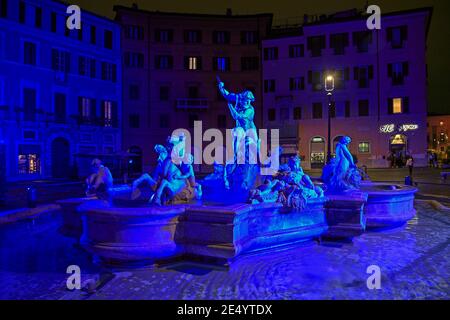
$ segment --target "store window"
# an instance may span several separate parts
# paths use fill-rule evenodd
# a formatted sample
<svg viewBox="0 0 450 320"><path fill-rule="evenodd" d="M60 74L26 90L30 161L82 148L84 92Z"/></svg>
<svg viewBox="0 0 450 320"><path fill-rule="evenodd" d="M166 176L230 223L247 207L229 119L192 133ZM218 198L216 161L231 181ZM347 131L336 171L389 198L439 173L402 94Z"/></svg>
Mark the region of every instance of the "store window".
<svg viewBox="0 0 450 320"><path fill-rule="evenodd" d="M370 151L370 143L368 142L360 142L358 146L358 149L359 153L369 153Z"/></svg>
<svg viewBox="0 0 450 320"><path fill-rule="evenodd" d="M35 145L19 145L18 164L18 173L22 175L33 174L40 174L41 170L40 153L40 147Z"/></svg>

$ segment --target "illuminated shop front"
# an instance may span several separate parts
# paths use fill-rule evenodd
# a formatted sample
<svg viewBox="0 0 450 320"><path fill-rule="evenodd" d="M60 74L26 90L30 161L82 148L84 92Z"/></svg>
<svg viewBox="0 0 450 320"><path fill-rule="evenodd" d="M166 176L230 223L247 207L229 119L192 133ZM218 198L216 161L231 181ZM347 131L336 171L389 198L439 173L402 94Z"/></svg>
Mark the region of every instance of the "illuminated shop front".
<svg viewBox="0 0 450 320"><path fill-rule="evenodd" d="M17 169L19 175L26 175L41 174L41 151L40 146L36 145L19 145L18 160L18 165Z"/></svg>
<svg viewBox="0 0 450 320"><path fill-rule="evenodd" d="M322 137L314 137L311 139L310 150L311 150L310 154L311 168L321 168L324 166L325 162L325 139Z"/></svg>

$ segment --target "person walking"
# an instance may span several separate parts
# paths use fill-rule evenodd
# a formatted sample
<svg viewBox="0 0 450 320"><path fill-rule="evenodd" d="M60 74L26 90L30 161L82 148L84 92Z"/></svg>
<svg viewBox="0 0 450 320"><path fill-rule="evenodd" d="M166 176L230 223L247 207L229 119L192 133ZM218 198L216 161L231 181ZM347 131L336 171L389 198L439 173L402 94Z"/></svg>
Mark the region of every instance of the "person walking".
<svg viewBox="0 0 450 320"><path fill-rule="evenodd" d="M407 160L406 164L409 170L409 175L411 178L413 174L414 160L412 156L410 156Z"/></svg>

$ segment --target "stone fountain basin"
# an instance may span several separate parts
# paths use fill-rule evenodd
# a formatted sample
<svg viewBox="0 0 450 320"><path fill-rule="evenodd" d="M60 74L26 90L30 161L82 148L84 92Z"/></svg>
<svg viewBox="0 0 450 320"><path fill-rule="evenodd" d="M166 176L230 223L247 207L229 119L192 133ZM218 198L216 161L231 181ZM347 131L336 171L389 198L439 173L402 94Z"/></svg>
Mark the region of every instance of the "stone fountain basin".
<svg viewBox="0 0 450 320"><path fill-rule="evenodd" d="M128 208L122 207L113 207L107 201L98 200L86 202L79 207L79 211L82 212L83 228L80 244L100 262L105 265L117 266L124 265L130 266L147 264L178 256L182 253L182 245L177 244L177 227L181 216L185 211L185 206Z"/></svg>
<svg viewBox="0 0 450 320"><path fill-rule="evenodd" d="M414 202L415 194L418 190L417 188L410 186L395 184L367 182L361 185L361 192L367 193L368 197L367 203L365 204L364 211L366 218L366 224L368 229L385 228L389 228L401 226L416 215L416 211L414 207Z"/></svg>
<svg viewBox="0 0 450 320"><path fill-rule="evenodd" d="M99 200L88 201L79 206L78 211L82 213L83 231L80 242L85 249L104 265L115 266L137 266L163 263L170 260L183 258L223 264L227 265L240 254L289 245L317 238L327 230L324 206L326 198L311 200L304 212L284 211L280 204L258 204L212 205L200 204L176 205L161 207L150 206L138 207L123 207L111 206L108 202Z"/></svg>
<svg viewBox="0 0 450 320"><path fill-rule="evenodd" d="M58 231L63 235L69 237L79 240L82 233L82 223L81 214L77 210L80 205L88 201L97 200L97 197L83 197L79 198L72 198L55 201L61 208L62 224Z"/></svg>

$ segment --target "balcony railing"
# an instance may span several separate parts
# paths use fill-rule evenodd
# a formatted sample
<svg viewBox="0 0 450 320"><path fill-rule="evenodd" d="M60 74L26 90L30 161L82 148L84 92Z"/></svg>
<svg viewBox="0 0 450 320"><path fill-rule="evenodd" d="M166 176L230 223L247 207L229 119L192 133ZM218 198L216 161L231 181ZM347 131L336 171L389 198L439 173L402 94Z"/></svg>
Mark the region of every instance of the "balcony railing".
<svg viewBox="0 0 450 320"><path fill-rule="evenodd" d="M176 102L176 107L180 109L207 109L208 107L208 103L207 99L203 98L191 99L187 98L185 99L177 99Z"/></svg>

